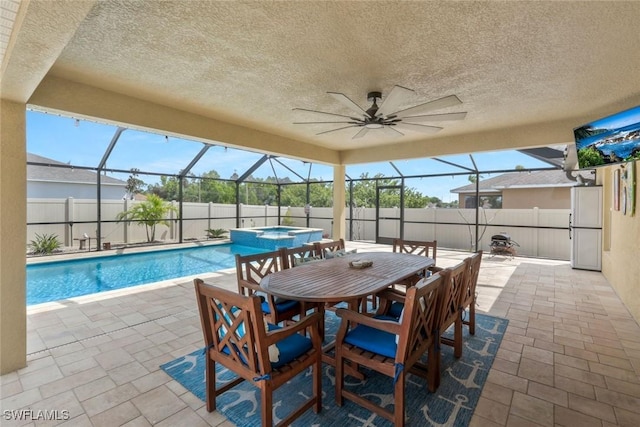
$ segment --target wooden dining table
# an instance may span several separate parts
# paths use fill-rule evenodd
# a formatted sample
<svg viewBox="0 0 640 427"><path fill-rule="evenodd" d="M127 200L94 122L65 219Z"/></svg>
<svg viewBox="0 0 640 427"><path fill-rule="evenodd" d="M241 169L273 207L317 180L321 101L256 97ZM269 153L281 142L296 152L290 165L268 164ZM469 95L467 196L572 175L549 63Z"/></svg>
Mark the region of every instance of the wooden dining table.
<svg viewBox="0 0 640 427"><path fill-rule="evenodd" d="M435 264L433 259L425 256L402 253L384 252L365 252L344 255L344 256L304 263L296 267L282 270L269 274L261 280L260 285L265 291L279 297L297 301L330 303L347 302L351 309L357 310L364 299L410 277L423 272ZM330 353L335 345L334 341L324 346L322 360L335 366L335 359ZM357 370L357 367L345 366L346 371L356 378L363 379L363 374ZM364 268L355 268L349 264L358 262L371 261L371 266Z"/></svg>
<svg viewBox="0 0 640 427"><path fill-rule="evenodd" d="M294 268L286 269L267 275L261 280L260 285L265 291L278 297L299 301L335 303L345 301L350 302L362 299L424 271L435 264L434 260L424 256L401 253L385 252L363 252L312 262L307 262ZM371 261L372 266L364 268L352 268L349 263L357 261Z"/></svg>

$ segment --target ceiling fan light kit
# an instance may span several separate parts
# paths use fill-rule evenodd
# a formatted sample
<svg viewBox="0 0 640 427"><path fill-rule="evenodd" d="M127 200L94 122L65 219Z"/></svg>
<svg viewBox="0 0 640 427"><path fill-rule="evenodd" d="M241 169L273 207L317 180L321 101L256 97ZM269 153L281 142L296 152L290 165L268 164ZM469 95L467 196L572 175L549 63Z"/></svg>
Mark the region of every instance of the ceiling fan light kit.
<svg viewBox="0 0 640 427"><path fill-rule="evenodd" d="M396 85L378 107L378 100L382 100L382 91L373 91L368 93L367 98L372 104L366 111L342 92L326 92L350 110L358 115L354 116L301 108L294 108L295 111L302 111L338 117L344 119L339 121L317 121L295 122L293 124L332 124L347 125L317 133L316 136L349 128L361 128L357 133L353 135L352 139L360 138L366 135L370 130L383 131L385 135L394 136L404 136L403 131L412 131L429 134L439 131L442 127L423 124L425 122L440 121L461 120L466 117L466 112L431 114L423 114L432 111L458 105L462 103L456 95L450 95L433 101L425 102L403 110L398 110L399 106L406 104L409 96L415 95L415 91L401 86Z"/></svg>

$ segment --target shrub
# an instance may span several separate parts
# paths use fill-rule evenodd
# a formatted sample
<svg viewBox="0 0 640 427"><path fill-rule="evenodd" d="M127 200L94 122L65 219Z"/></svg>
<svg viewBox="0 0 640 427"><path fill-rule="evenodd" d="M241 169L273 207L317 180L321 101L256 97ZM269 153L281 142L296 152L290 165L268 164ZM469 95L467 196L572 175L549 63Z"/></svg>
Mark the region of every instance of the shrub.
<svg viewBox="0 0 640 427"><path fill-rule="evenodd" d="M286 226L292 226L294 225L294 221L292 217L290 209L289 211L288 209L285 215L282 219L281 221L281 225Z"/></svg>
<svg viewBox="0 0 640 427"><path fill-rule="evenodd" d="M228 230L222 229L210 229L212 228L205 230L208 238L222 238L227 231Z"/></svg>
<svg viewBox="0 0 640 427"><path fill-rule="evenodd" d="M578 151L579 164L583 167L598 166L604 164L604 160L602 154L596 149L590 146L589 148Z"/></svg>
<svg viewBox="0 0 640 427"><path fill-rule="evenodd" d="M55 234L42 234L42 235L35 233L35 239L30 242L30 246L34 254L50 254L59 249L63 244L58 240L58 236Z"/></svg>

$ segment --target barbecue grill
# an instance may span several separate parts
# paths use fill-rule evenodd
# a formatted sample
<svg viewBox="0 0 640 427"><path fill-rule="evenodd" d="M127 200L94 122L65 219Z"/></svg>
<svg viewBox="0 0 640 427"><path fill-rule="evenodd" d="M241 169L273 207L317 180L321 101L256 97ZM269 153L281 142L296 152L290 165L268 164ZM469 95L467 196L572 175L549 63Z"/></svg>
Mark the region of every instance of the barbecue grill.
<svg viewBox="0 0 640 427"><path fill-rule="evenodd" d="M516 247L520 246L516 241L512 240L509 234L505 233L500 233L502 234L493 235L491 239L490 248L492 256L497 255L506 255L512 257L516 256Z"/></svg>

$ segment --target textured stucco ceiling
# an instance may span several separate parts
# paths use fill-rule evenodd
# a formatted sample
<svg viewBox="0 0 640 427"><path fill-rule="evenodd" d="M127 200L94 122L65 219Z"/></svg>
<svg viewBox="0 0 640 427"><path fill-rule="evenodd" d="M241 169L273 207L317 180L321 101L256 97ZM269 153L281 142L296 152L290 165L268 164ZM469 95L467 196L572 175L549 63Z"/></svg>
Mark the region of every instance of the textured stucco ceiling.
<svg viewBox="0 0 640 427"><path fill-rule="evenodd" d="M306 155L289 153L313 159L315 150L336 150L340 162L371 161L435 153L476 151L571 142L572 128L590 120L640 103L640 32L636 29L640 14L640 2L303 2L99 1L73 28L74 32L53 63L44 80L77 83L209 119L261 132L253 137L258 141L263 134L301 143ZM292 122L324 118L291 109L298 107L347 114L351 113L325 92L342 92L367 109L366 93L375 89L387 94L395 84L416 90L416 95L405 107L455 93L464 104L435 112L467 111L465 121L433 123L445 129L431 136L410 132L396 139L372 131L363 139L351 139L357 130L351 129L315 136L332 125L296 125ZM57 103L45 92L50 85L43 85L31 100L55 109ZM48 28L33 25L20 28L46 39ZM242 145L240 139L220 139L223 144ZM56 8L56 2L41 2L38 7Z"/></svg>

